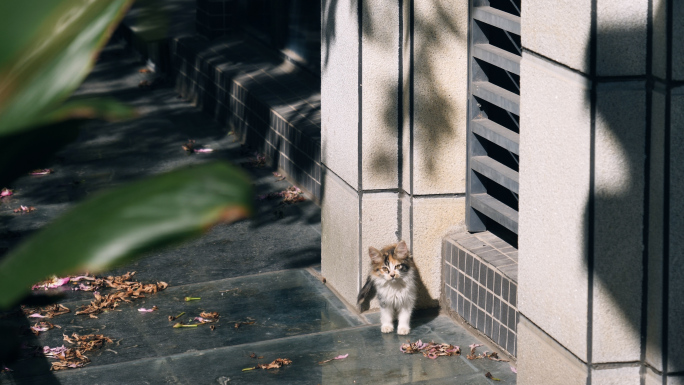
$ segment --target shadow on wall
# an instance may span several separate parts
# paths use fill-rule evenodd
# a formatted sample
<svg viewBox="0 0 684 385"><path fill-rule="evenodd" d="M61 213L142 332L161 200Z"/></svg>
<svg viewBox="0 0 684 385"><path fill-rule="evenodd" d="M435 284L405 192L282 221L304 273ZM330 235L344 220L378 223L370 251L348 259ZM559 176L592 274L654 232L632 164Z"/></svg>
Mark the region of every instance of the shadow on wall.
<svg viewBox="0 0 684 385"><path fill-rule="evenodd" d="M413 42L413 74L403 79L401 86L396 82L388 82L383 90L385 103L380 113L386 123L380 128L387 130L387 136L395 136L408 138L404 131L409 129L410 120L413 115L413 127L418 128L413 138L415 152L424 157L420 161L424 166L425 177L437 177L436 171L438 159L434 154L433 149L440 148L445 141L452 143L453 138L458 137L457 117L464 112L455 107L453 90L448 87L447 79L451 75L445 72L439 73L439 69L444 69L445 57L439 57L439 52L450 52L449 47L467 39L467 31L461 31L454 21L453 17L441 2L435 1L428 7L411 10L414 6L412 0L402 0L402 6L410 12L404 12L404 16L413 15L403 19L405 31L409 31L410 36L403 36L403 57L408 58L411 53L408 42L416 36L409 30L414 29L424 38ZM322 34L324 38L322 57L322 65L325 70L329 62L331 44L335 39L339 27L336 22L338 17L337 13L346 10L340 7L338 0L330 0L325 2L322 12ZM363 39L365 43L376 45L387 39L374 31L374 26L384 24L377 19L379 15L371 10L368 1L363 1L361 5L363 16ZM391 150L376 149L369 161L375 175L392 172L396 157ZM348 12L356 16L358 0L351 0ZM397 102L404 107L398 122ZM396 47L396 42L391 42L390 50ZM448 71L455 72L459 70L455 66ZM409 74L408 68L404 68L404 74ZM467 73L467 68L462 68L463 74ZM465 99L460 105L465 109ZM404 59L404 65L408 65L408 61ZM410 84L413 78L415 87ZM465 132L461 136L465 141ZM404 100L398 100L401 95Z"/></svg>
<svg viewBox="0 0 684 385"><path fill-rule="evenodd" d="M454 89L454 75L460 69L455 65L448 65L459 60L466 62L462 57L449 61L448 55L459 45L465 47L467 40L467 31L461 30L455 19L462 18L448 9L450 2L432 1L428 4L405 0L392 4L401 14L404 36L393 35L399 40L389 40L383 10L373 7L373 1L343 0L324 0L322 11L322 72L331 64L332 46L340 32L350 26L338 24L339 20L357 20L358 11L362 13L362 50L371 49L381 52L395 52L400 44L401 53L399 57L392 55L392 60L401 61L401 67L389 81L382 83L376 79L372 79L374 88L371 98L361 102L371 103L380 119L377 127L368 127L370 120L364 119L364 129L382 131L382 138L397 137L397 142L386 147L378 146L364 154L364 170L369 170L373 178L389 181L397 179L397 168L400 176L398 188L400 192L413 193L413 183L407 170L411 160L421 180L442 186L446 183L439 184L453 168L454 151L451 147L462 147L465 156L465 119L466 100L457 100L458 91ZM422 280L419 297L431 306L437 306L437 300L431 298ZM463 192L457 187L465 177L465 167L461 175L450 175L453 179L449 193ZM461 75L455 78L467 82L467 68L463 67ZM421 194L427 194L425 187L433 189L421 183ZM347 17L341 12L348 12L352 17ZM393 26L398 30L400 25Z"/></svg>
<svg viewBox="0 0 684 385"><path fill-rule="evenodd" d="M641 345L641 363L645 357L665 356L668 349L666 339L661 339L663 323L660 319L663 297L662 292L648 293L661 285L667 271L658 268L649 272L664 258L662 244L667 239L662 232L653 232L649 227L661 228L662 218L655 219L658 223L652 223L653 216L649 209L656 207L648 202L660 198L648 192L663 192L662 177L656 177L666 171L651 168L651 164L657 167L665 167L662 163L653 163L655 158L661 160L666 138L658 137L659 127L651 127L654 121L649 113L649 88L654 87L647 72L650 67L651 53L644 55L646 59L640 61L641 53L647 50L645 24L643 28L627 29L616 27L598 28L595 42L597 47L596 67L599 74L606 71L614 72L647 73L647 78L612 80L618 84L601 79L595 88L594 166L594 186L593 203L590 193L583 218L586 250L584 262L593 279L593 294L589 298L591 315L589 329L593 337L588 347L589 353L600 344L600 349L606 350L610 336ZM682 370L682 357L673 357L671 347L668 368ZM662 1L659 8L654 10L654 20L665 20ZM589 50L585 55L588 62L593 54ZM588 92L587 107L593 102ZM665 112L653 110L654 117ZM594 363L600 360L594 355ZM647 148L652 142L655 147Z"/></svg>

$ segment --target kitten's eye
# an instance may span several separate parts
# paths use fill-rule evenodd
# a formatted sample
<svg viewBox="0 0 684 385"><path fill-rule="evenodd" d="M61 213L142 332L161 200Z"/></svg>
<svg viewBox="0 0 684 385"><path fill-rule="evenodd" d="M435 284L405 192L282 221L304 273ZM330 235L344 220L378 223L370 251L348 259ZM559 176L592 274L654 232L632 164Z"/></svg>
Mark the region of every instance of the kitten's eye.
<svg viewBox="0 0 684 385"><path fill-rule="evenodd" d="M383 272L388 273L389 273L389 268L385 266L384 266L381 268Z"/></svg>
<svg viewBox="0 0 684 385"><path fill-rule="evenodd" d="M396 267L397 270L404 271L406 268L406 266L402 264L398 264Z"/></svg>

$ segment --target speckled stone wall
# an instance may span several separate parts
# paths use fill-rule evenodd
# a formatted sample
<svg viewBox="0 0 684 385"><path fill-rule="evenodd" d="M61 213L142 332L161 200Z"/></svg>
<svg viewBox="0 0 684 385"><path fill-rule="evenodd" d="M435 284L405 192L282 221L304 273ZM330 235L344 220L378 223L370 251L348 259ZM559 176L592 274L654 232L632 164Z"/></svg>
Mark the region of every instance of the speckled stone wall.
<svg viewBox="0 0 684 385"><path fill-rule="evenodd" d="M683 163L679 161L682 126L678 103L681 87L676 75L684 66L677 55L680 45L675 31L682 28L682 18L676 18L681 6L677 1L628 1L588 0L558 3L551 6L543 1L523 0L521 102L520 176L519 303L518 347L519 384L554 383L678 383L684 366L684 355L679 354L684 332L678 319L684 312L684 303L678 298L684 283L684 269L679 269L681 229L680 185Z"/></svg>
<svg viewBox="0 0 684 385"><path fill-rule="evenodd" d="M381 247L403 239L408 243L420 273L419 307L438 307L442 277L441 237L458 228L464 221L465 166L465 132L467 73L467 0L418 2L407 0L392 2L373 0L362 1L343 0L339 1L323 1L322 12L322 123L322 162L331 179L356 193L356 206L347 201L347 194L334 196L325 188L324 197L322 273L331 285L346 289L338 290L352 304L369 270L368 246ZM347 210L326 209L325 205L343 201ZM358 216L358 225L353 230L345 225L351 216ZM346 240L345 246L335 247L341 238ZM352 268L361 274L350 274ZM351 244L359 248L352 252Z"/></svg>

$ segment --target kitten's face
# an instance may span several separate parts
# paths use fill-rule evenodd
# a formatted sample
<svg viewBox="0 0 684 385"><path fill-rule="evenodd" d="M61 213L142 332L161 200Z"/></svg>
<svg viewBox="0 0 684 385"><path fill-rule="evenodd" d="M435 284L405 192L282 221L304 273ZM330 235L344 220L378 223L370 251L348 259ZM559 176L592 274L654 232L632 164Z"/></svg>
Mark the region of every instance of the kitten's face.
<svg viewBox="0 0 684 385"><path fill-rule="evenodd" d="M380 250L370 247L369 252L372 263L372 270L371 274L387 281L400 281L407 277L412 267L412 260L409 258L408 249L404 241L399 243L386 246Z"/></svg>

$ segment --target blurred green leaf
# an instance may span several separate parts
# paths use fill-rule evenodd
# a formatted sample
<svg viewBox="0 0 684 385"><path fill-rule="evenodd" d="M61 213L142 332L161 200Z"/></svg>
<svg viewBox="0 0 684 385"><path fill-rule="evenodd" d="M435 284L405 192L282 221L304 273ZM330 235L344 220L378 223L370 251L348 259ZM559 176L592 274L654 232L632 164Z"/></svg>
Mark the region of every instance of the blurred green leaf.
<svg viewBox="0 0 684 385"><path fill-rule="evenodd" d="M118 120L131 119L137 115L134 109L119 102L113 99L105 98L89 98L87 99L76 99L67 101L44 116L35 121L36 124L58 122L70 119L88 119L99 118L107 120Z"/></svg>
<svg viewBox="0 0 684 385"><path fill-rule="evenodd" d="M80 85L92 68L98 52L106 43L114 29L134 0L34 0L30 1L0 1L0 36L5 36L0 41L0 136L11 134L30 127L46 123L47 119L68 116L64 109L54 112L68 96Z"/></svg>
<svg viewBox="0 0 684 385"><path fill-rule="evenodd" d="M0 308L11 306L27 292L32 284L53 274L61 275L80 271L99 272L117 262L140 255L153 248L182 240L197 235L217 223L239 220L251 214L253 197L251 183L242 171L223 163L210 163L173 172L123 186L100 194L82 203L27 239L0 261Z"/></svg>

